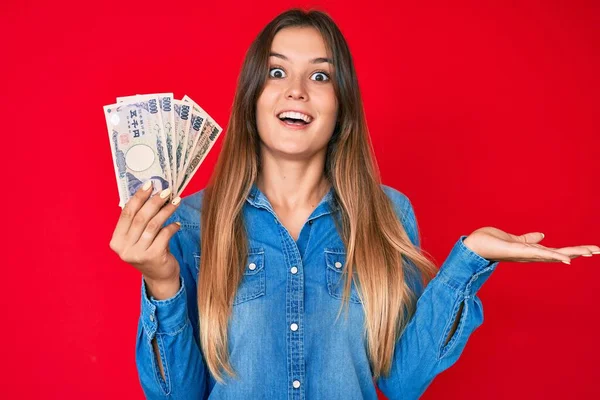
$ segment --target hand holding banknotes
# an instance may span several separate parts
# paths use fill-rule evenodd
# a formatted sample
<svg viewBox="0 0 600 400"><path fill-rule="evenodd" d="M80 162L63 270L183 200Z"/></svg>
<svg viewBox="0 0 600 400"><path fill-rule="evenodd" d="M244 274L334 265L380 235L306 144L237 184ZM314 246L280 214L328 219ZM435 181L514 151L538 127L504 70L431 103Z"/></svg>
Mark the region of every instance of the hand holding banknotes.
<svg viewBox="0 0 600 400"><path fill-rule="evenodd" d="M125 261L141 272L150 295L159 300L171 297L180 289L179 263L168 249L169 240L178 229L177 223L162 227L179 204L181 194L203 161L223 130L200 106L187 96L181 100L173 99L173 93L159 93L122 97L118 97L115 104L103 106L120 200L119 205L123 209L109 246Z"/></svg>
<svg viewBox="0 0 600 400"><path fill-rule="evenodd" d="M178 207L180 200L179 196L165 205L170 193L170 189L166 189L156 196L150 196L152 192L152 183L149 179L128 201L122 211L110 242L110 248L118 254L122 260L130 264L140 271L144 278L149 294L159 300L171 297L179 290L180 284L179 277L180 267L176 259L169 251L168 244L171 237L178 231L179 226L176 222L163 227L166 221Z"/></svg>

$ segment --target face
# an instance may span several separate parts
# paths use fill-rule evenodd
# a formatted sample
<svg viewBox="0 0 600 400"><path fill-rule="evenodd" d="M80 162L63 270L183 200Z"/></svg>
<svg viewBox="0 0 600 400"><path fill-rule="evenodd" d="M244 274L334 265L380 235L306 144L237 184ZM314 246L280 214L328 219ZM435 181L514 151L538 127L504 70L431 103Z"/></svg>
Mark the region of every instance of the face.
<svg viewBox="0 0 600 400"><path fill-rule="evenodd" d="M321 151L324 152L335 127L338 105L331 78L333 68L321 34L314 28L294 28L283 28L274 38L269 59L269 74L263 91L258 99L256 115L259 135L262 142L262 151L268 151L277 156L308 158Z"/></svg>

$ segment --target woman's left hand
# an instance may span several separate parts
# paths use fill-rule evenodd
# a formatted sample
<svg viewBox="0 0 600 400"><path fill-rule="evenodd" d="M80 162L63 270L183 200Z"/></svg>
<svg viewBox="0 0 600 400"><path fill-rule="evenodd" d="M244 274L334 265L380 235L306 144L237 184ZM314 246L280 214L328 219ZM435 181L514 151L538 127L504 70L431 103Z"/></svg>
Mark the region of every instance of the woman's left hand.
<svg viewBox="0 0 600 400"><path fill-rule="evenodd" d="M482 257L491 261L526 262L554 262L561 261L569 265L571 259L581 256L590 257L594 254L600 254L600 247L593 245L583 245L559 248L546 247L542 245L538 244L544 237L544 233L536 232L529 233L519 236L510 234L493 227L483 227L473 232L464 240L464 244L474 252Z"/></svg>

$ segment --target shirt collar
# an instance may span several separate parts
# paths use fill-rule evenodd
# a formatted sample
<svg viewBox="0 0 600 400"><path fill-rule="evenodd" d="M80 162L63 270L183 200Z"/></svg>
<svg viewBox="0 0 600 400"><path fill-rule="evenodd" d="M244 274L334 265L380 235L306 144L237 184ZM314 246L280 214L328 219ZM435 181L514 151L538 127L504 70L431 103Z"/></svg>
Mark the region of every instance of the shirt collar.
<svg viewBox="0 0 600 400"><path fill-rule="evenodd" d="M334 213L340 208L335 198L333 185L330 189L323 197L309 218L312 219L325 214ZM260 190L254 182L250 191L246 199L248 203L257 208L265 208L275 214L275 213L268 199Z"/></svg>

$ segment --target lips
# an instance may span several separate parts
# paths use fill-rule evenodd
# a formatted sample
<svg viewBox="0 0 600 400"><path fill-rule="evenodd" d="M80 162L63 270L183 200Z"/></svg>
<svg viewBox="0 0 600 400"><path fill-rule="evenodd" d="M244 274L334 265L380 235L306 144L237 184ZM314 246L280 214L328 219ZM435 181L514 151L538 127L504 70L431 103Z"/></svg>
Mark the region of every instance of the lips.
<svg viewBox="0 0 600 400"><path fill-rule="evenodd" d="M290 123L301 124L309 124L315 119L309 113L299 110L284 110L276 113L277 118L281 120L286 121Z"/></svg>
<svg viewBox="0 0 600 400"><path fill-rule="evenodd" d="M286 109L276 112L275 117L279 119L281 125L289 130L300 130L305 129L314 122L314 117L306 111L295 109Z"/></svg>

